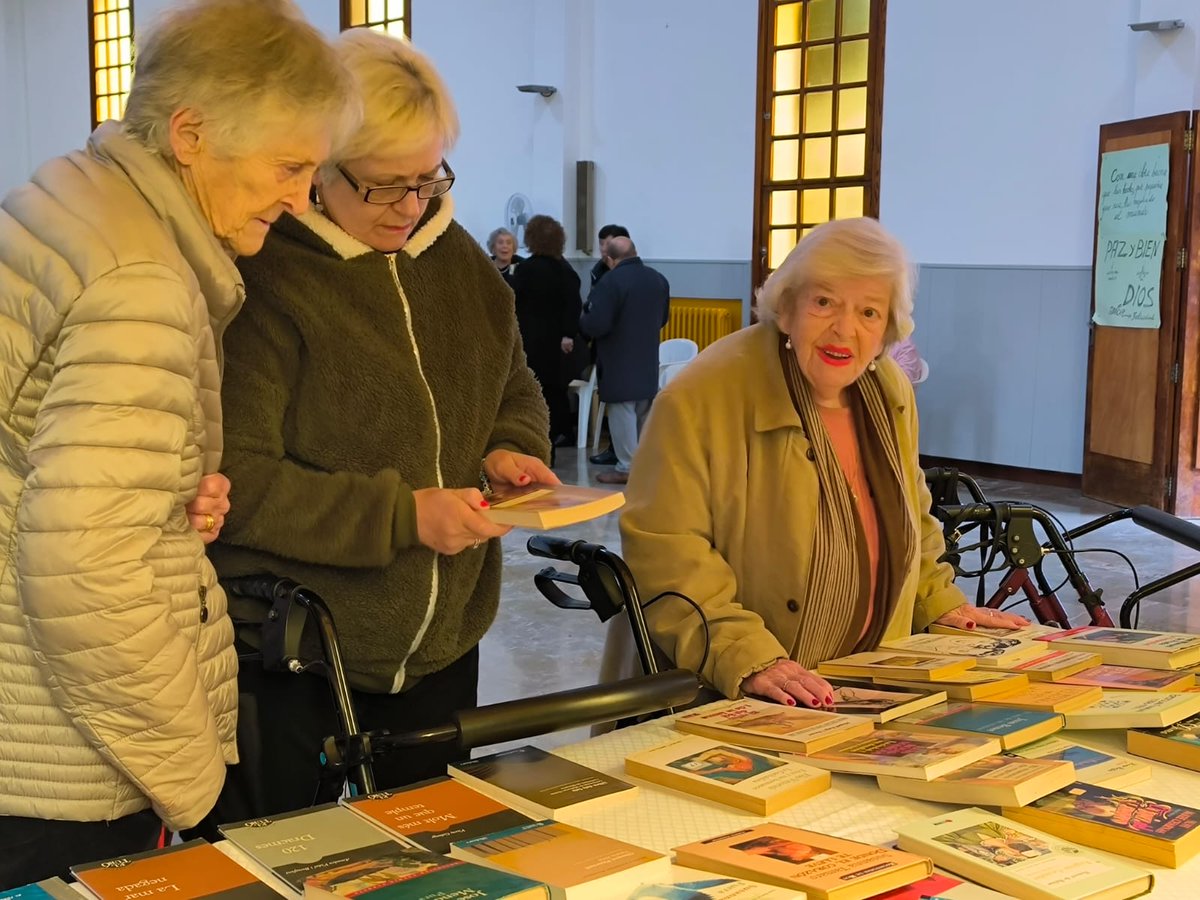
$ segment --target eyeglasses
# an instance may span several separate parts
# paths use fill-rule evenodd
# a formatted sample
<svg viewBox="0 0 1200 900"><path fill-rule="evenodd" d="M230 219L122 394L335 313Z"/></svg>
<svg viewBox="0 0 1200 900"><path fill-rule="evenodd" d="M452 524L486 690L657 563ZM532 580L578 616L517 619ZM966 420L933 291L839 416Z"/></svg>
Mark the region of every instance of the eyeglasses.
<svg viewBox="0 0 1200 900"><path fill-rule="evenodd" d="M445 173L442 177L412 186L402 185L368 186L362 184L351 175L342 165L338 164L336 168L363 201L370 204L389 205L402 201L411 191L415 191L418 198L428 200L446 193L450 190L455 180L455 175L446 161L442 159L441 168Z"/></svg>

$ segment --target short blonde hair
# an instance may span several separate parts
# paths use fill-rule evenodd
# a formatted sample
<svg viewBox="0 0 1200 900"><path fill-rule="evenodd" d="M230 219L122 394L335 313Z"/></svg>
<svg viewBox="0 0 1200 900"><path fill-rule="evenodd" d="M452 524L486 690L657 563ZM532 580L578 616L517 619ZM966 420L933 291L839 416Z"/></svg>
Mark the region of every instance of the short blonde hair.
<svg viewBox="0 0 1200 900"><path fill-rule="evenodd" d="M334 150L330 164L379 155L394 155L433 137L441 138L448 152L459 136L459 121L453 101L445 84L430 60L405 40L359 26L342 32L334 43L335 50L353 78L363 105L362 125Z"/></svg>
<svg viewBox="0 0 1200 900"><path fill-rule="evenodd" d="M884 339L884 352L913 332L913 294L915 286L915 273L904 247L877 220L865 217L830 221L816 227L795 246L782 263L768 278L757 294L759 319L773 323L789 315L798 297L815 284L861 277L885 277L892 283L887 326Z"/></svg>
<svg viewBox="0 0 1200 900"><path fill-rule="evenodd" d="M297 121L329 124L335 142L357 125L360 110L351 79L327 40L305 20L291 0L184 0L167 9L136 35L134 74L123 123L125 130L149 149L169 159L172 155L169 133L170 118L181 108L194 108L204 118L216 149L237 157L260 145L269 131Z"/></svg>

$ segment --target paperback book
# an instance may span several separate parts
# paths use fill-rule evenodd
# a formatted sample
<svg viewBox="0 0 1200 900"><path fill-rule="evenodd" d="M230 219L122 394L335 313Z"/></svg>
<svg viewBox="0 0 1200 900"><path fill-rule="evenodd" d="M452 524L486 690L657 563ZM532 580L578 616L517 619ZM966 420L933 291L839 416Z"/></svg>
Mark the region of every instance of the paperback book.
<svg viewBox="0 0 1200 900"><path fill-rule="evenodd" d="M790 889L705 873L699 870L676 866L673 870L672 880L641 885L622 900L806 900L805 894Z"/></svg>
<svg viewBox="0 0 1200 900"><path fill-rule="evenodd" d="M59 900L79 900L80 894L59 878L52 877L36 883L0 891L0 900Z"/></svg>
<svg viewBox="0 0 1200 900"><path fill-rule="evenodd" d="M975 705L967 703L945 703L899 718L888 724L891 729L946 734L979 734L998 738L1004 750L1017 747L1057 732L1063 728L1063 717L1057 714L993 705Z"/></svg>
<svg viewBox="0 0 1200 900"><path fill-rule="evenodd" d="M881 677L901 679L911 682L939 681L974 668L977 662L972 658L914 654L889 651L875 651L854 654L818 663L818 673L828 676L857 678L866 677L874 679Z"/></svg>
<svg viewBox="0 0 1200 900"><path fill-rule="evenodd" d="M1105 664L1172 670L1181 669L1200 664L1200 636L1181 633L1123 629L1087 626L1049 635L1040 636L1037 640L1054 642L1054 646L1088 651L1099 654Z"/></svg>
<svg viewBox="0 0 1200 900"><path fill-rule="evenodd" d="M847 774L886 775L919 779L928 781L1000 752L999 739L980 735L957 736L884 730L878 730L870 735L853 739L815 753L796 757L806 764Z"/></svg>
<svg viewBox="0 0 1200 900"><path fill-rule="evenodd" d="M636 786L533 746L524 746L449 765L448 770L452 777L498 802L528 814L539 820L556 818L566 811L580 812L601 806L630 800L638 794Z"/></svg>
<svg viewBox="0 0 1200 900"><path fill-rule="evenodd" d="M915 779L883 775L877 777L879 787L886 792L910 798L957 805L988 806L1022 806L1075 782L1076 776L1074 765L1064 760L1026 759L1001 755L988 757L927 782Z"/></svg>
<svg viewBox="0 0 1200 900"><path fill-rule="evenodd" d="M905 690L883 688L868 681L858 681L830 678L828 682L834 690L833 712L862 717L877 723L885 722L905 714L916 711L946 700L945 692L936 690Z"/></svg>
<svg viewBox="0 0 1200 900"><path fill-rule="evenodd" d="M1045 655L1045 647L1034 642L1006 636L921 634L917 633L900 638L888 639L880 643L880 648L932 656L953 657L968 657L974 659L979 668L998 668L1003 665L1011 667L1015 663L1036 658Z"/></svg>
<svg viewBox="0 0 1200 900"><path fill-rule="evenodd" d="M419 848L409 848L378 860L362 859L329 869L305 880L304 900L334 900L338 898L367 898L371 900L450 900L454 898L477 900L550 900L550 889L545 885L525 877L454 859Z"/></svg>
<svg viewBox="0 0 1200 900"><path fill-rule="evenodd" d="M535 484L527 487L498 490L489 495L489 506L481 511L489 519L497 524L539 530L562 528L597 518L615 511L624 505L625 499L621 492L565 484L553 485Z"/></svg>
<svg viewBox="0 0 1200 900"><path fill-rule="evenodd" d="M756 748L805 753L814 751L853 737L870 733L874 726L870 720L829 712L796 708L754 699L741 699L678 717L673 724L679 731Z"/></svg>
<svg viewBox="0 0 1200 900"><path fill-rule="evenodd" d="M1022 661L996 666L1001 671L1025 673L1033 682L1061 682L1076 674L1094 667L1100 664L1100 657L1096 654L1088 652L1065 650L1052 650Z"/></svg>
<svg viewBox="0 0 1200 900"><path fill-rule="evenodd" d="M1194 673L1159 670L1128 666L1100 665L1085 670L1066 679L1066 684L1087 685L1110 689L1142 691L1173 692L1186 691L1195 685Z"/></svg>
<svg viewBox="0 0 1200 900"><path fill-rule="evenodd" d="M1082 783L1076 783L1041 798L1022 808L1005 808L1003 812L1008 817L1078 843L1137 859L1177 868L1200 852L1200 810L1158 799Z"/></svg>
<svg viewBox="0 0 1200 900"><path fill-rule="evenodd" d="M279 894L215 847L203 840L193 840L165 848L72 866L71 874L100 900L129 900L139 885L153 885L155 893L187 900L191 898L228 898L232 900L277 900Z"/></svg>
<svg viewBox="0 0 1200 900"><path fill-rule="evenodd" d="M1013 750L1009 754L1029 759L1066 760L1074 766L1077 781L1112 788L1124 788L1148 780L1152 774L1151 766L1126 757L1115 756L1056 737L1050 737Z"/></svg>
<svg viewBox="0 0 1200 900"><path fill-rule="evenodd" d="M774 823L764 824L675 848L678 864L736 877L799 890L815 900L860 900L928 877L933 872L929 860L906 852L870 845Z"/></svg>
<svg viewBox="0 0 1200 900"><path fill-rule="evenodd" d="M944 692L950 700L973 702L987 698L1006 696L1029 686L1029 678L1026 674L1005 673L994 670L980 670L974 669L956 675L948 676L929 683L901 678L896 679L885 676L871 676L875 684L913 689L935 690Z"/></svg>
<svg viewBox="0 0 1200 900"><path fill-rule="evenodd" d="M828 789L831 783L830 772L801 763L696 736L687 736L658 747L632 754L625 761L626 774L678 791L752 812L761 816L768 816Z"/></svg>
<svg viewBox="0 0 1200 900"><path fill-rule="evenodd" d="M1004 817L973 807L909 823L898 828L900 848L929 856L936 865L985 886L1025 900L1118 900L1140 896L1151 891L1155 882L1152 873L1090 853L1083 848Z"/></svg>
<svg viewBox="0 0 1200 900"><path fill-rule="evenodd" d="M1200 693L1183 692L1179 693L1114 691L1103 691L1102 699L1091 706L1065 714L1067 729L1111 729L1164 727L1200 713Z"/></svg>
<svg viewBox="0 0 1200 900"><path fill-rule="evenodd" d="M1200 772L1200 716L1193 716L1168 726L1151 729L1130 729L1127 734L1127 750L1133 754Z"/></svg>
<svg viewBox="0 0 1200 900"><path fill-rule="evenodd" d="M1025 640L1032 640L1045 635L1059 634L1063 630L1055 626L1032 623L1022 627L1014 629L977 625L972 629L967 629L933 623L927 629L929 633L944 634L953 634L971 636L981 635L993 637L1014 638Z"/></svg>
<svg viewBox="0 0 1200 900"><path fill-rule="evenodd" d="M1010 896L962 880L941 872L935 869L934 874L918 882L877 895L873 900L1013 900Z"/></svg>
<svg viewBox="0 0 1200 900"><path fill-rule="evenodd" d="M461 840L528 823L534 820L455 780L445 776L406 787L352 798L346 796L340 801L348 808L396 837L408 840L434 853L448 854L451 841Z"/></svg>
<svg viewBox="0 0 1200 900"><path fill-rule="evenodd" d="M452 844L450 853L454 857L542 882L550 886L552 900L608 900L624 896L643 883L669 879L670 862L664 855L563 823L543 821Z"/></svg>
<svg viewBox="0 0 1200 900"><path fill-rule="evenodd" d="M980 699L978 703L1056 713L1064 713L1089 706L1104 698L1100 687L1042 682L1034 682L1025 688L999 697Z"/></svg>

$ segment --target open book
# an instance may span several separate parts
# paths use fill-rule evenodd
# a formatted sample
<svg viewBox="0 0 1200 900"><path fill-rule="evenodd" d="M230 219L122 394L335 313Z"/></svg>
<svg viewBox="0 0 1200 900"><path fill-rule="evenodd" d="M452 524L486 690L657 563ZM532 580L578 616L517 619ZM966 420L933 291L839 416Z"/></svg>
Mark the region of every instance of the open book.
<svg viewBox="0 0 1200 900"><path fill-rule="evenodd" d="M623 493L579 486L534 484L523 488L499 488L489 498L489 506L480 511L497 524L533 529L546 530L569 526L603 516L622 507L625 501Z"/></svg>

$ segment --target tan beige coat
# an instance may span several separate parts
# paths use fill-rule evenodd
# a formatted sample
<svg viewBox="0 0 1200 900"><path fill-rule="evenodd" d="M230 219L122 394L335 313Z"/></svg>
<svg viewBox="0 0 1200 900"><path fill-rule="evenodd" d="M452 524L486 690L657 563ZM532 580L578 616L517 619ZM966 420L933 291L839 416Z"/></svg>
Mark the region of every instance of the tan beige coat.
<svg viewBox="0 0 1200 900"><path fill-rule="evenodd" d="M82 821L112 820L151 806L173 828L193 825L210 810L223 783L226 763L235 761L236 661L224 595L184 510L204 474L217 471L221 450L218 341L245 295L236 270L174 173L108 123L93 134L88 150L51 161L3 200L0 216L0 570L0 814Z"/></svg>
<svg viewBox="0 0 1200 900"><path fill-rule="evenodd" d="M666 590L680 591L702 605L709 624L712 645L700 674L726 697L738 697L742 679L776 659L789 656L804 617L818 490L815 466L806 457L809 447L786 386L778 355L778 332L773 325L755 325L718 342L689 364L656 399L633 465L621 527L623 554L634 573L643 602ZM935 560L945 550L940 526L928 512L930 500L917 455L917 417L912 386L891 360L881 362L879 372L898 436L907 501L917 513L920 531L912 543L915 549L885 636L893 637L924 629L931 621L964 602L963 594L952 584L952 568ZM645 609L654 642L678 664L695 670L700 664L705 634L697 614L682 600L667 597Z"/></svg>

